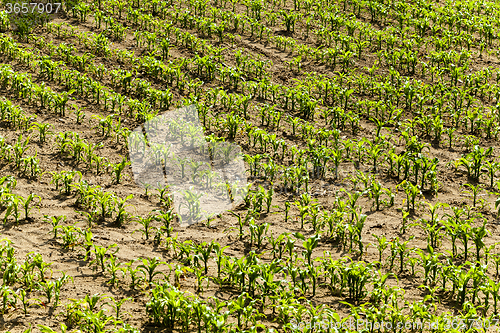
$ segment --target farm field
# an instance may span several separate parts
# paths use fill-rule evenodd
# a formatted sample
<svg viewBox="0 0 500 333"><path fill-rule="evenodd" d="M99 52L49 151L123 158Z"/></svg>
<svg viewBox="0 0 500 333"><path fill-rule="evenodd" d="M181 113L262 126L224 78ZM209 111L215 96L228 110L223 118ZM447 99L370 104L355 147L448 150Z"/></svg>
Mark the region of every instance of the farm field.
<svg viewBox="0 0 500 333"><path fill-rule="evenodd" d="M494 1L294 0L132 0L62 1L60 8L43 24L23 24L11 11L22 8L22 1L3 1L0 14L0 332L495 332L499 328L500 204L500 4ZM133 167L142 150L156 150L153 140L142 142L132 139L158 118L179 110L194 110L202 126L204 146L241 148L247 182L241 202L208 218L200 212L200 192L185 192L182 205L173 196L169 182L161 186L139 181ZM237 196L233 185L212 172L211 166L170 154L159 148L156 163L177 165L179 183L215 189L201 200L229 200ZM168 137L184 148L197 132L179 120L170 125ZM221 166L229 163L220 153Z"/></svg>

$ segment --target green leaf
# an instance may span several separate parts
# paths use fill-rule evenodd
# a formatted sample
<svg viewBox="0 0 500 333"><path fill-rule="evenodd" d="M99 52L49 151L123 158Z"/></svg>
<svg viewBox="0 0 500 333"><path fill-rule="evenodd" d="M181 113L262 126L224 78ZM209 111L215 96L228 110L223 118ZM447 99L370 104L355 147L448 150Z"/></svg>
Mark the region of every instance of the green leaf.
<svg viewBox="0 0 500 333"><path fill-rule="evenodd" d="M295 232L294 234L293 232L293 236L294 236L298 239L300 239L304 241L305 241L305 236L299 232Z"/></svg>

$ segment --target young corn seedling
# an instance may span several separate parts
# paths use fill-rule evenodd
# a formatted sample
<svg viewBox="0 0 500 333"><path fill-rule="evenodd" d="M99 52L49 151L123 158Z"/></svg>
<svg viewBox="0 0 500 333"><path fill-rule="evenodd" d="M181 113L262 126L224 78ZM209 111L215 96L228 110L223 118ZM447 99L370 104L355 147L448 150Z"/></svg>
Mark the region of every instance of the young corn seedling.
<svg viewBox="0 0 500 333"><path fill-rule="evenodd" d="M26 290L22 289L18 289L15 294L14 294L17 299L21 302L24 315L27 315L28 313L28 308L32 305L31 302L34 301L42 302L38 299L34 298L32 299L28 298Z"/></svg>
<svg viewBox="0 0 500 333"><path fill-rule="evenodd" d="M91 250L94 244L93 241L93 235L91 231L90 227L87 229L81 230L81 234L83 238L82 244L80 245L84 248L85 252L85 256L84 259L85 261L89 260L91 254Z"/></svg>
<svg viewBox="0 0 500 333"><path fill-rule="evenodd" d="M263 187L261 186L259 186L259 190L254 194L252 201L253 210L257 213L260 213L262 210L262 206L267 193Z"/></svg>
<svg viewBox="0 0 500 333"><path fill-rule="evenodd" d="M38 282L39 287L43 292L47 298L47 300L46 304L50 304L52 300L55 295L55 285L56 285L54 281L45 281L43 282Z"/></svg>
<svg viewBox="0 0 500 333"><path fill-rule="evenodd" d="M270 228L268 223L263 223L259 225L255 224L253 218L249 223L249 228L251 236L251 244L253 244L253 240L255 240L257 244L257 246L260 250L262 243L265 237L264 234L268 232L266 231Z"/></svg>
<svg viewBox="0 0 500 333"><path fill-rule="evenodd" d="M19 169L23 155L29 147L28 148L28 143L30 139L30 137L27 138L23 141L22 135L19 135L15 145L13 147L15 167Z"/></svg>
<svg viewBox="0 0 500 333"><path fill-rule="evenodd" d="M485 159L491 155L493 151L493 147L487 148L489 149L480 148L476 145L471 152L464 157L459 159L459 166L462 165L467 169L467 174L473 181L478 182L480 177Z"/></svg>
<svg viewBox="0 0 500 333"><path fill-rule="evenodd" d="M72 105L73 109L74 107L73 113L75 114L76 118L76 123L77 125L81 125L83 120L85 119L86 115L77 105Z"/></svg>
<svg viewBox="0 0 500 333"><path fill-rule="evenodd" d="M27 197L21 200L21 205L23 206L25 215L25 220L27 221L32 220L29 216L30 210L34 207L30 207L31 203L36 199L38 199L38 206L35 202L35 207L39 208L39 204L40 204L42 200L41 197L32 193L30 193Z"/></svg>
<svg viewBox="0 0 500 333"><path fill-rule="evenodd" d="M466 186L471 189L469 190L471 191L463 191L466 193L472 194L473 200L473 207L476 207L476 204L479 191L482 189L482 184L478 184L475 186L467 183L467 184L463 185Z"/></svg>
<svg viewBox="0 0 500 333"><path fill-rule="evenodd" d="M125 222L131 219L131 214L126 211L125 208L130 206L135 207L131 204L126 204L126 202L134 197L134 196L135 195L131 194L125 198L123 199L116 197L114 199L116 206L116 217L115 222L114 222L116 226L121 227L123 226Z"/></svg>
<svg viewBox="0 0 500 333"><path fill-rule="evenodd" d="M33 262L33 268L38 268L41 281L45 282L45 276L46 272L50 270L51 274L50 266L53 264L44 262L41 254L37 253L30 252L29 254L31 259Z"/></svg>
<svg viewBox="0 0 500 333"><path fill-rule="evenodd" d="M405 190L407 205L406 210L411 212L415 212L415 208L417 203L416 201L418 197L422 197L422 193L420 190L419 186L414 186L411 182L404 180L404 181L396 186L396 189L403 188L404 192Z"/></svg>
<svg viewBox="0 0 500 333"><path fill-rule="evenodd" d="M370 266L362 261L360 262L352 262L346 267L342 268L343 276L346 280L349 291L349 298L353 300L354 302L358 302L364 298L367 294L366 290L366 284L370 281L372 272Z"/></svg>
<svg viewBox="0 0 500 333"><path fill-rule="evenodd" d="M96 175L100 175L101 171L101 170L106 169L107 171L107 166L111 165L110 164L107 158L102 156L93 155L93 157L92 158L95 163L96 167Z"/></svg>
<svg viewBox="0 0 500 333"><path fill-rule="evenodd" d="M378 244L376 244L379 254L379 260L378 260L381 265L382 262L382 257L383 251L387 248L388 244L387 239L384 235L379 236L372 234L376 239Z"/></svg>
<svg viewBox="0 0 500 333"><path fill-rule="evenodd" d="M177 309L181 308L181 302L184 302L186 299L183 292L180 291L176 288L168 283L156 286L152 291L151 299L146 305L146 311L151 318L152 318L155 325L165 327L170 330L174 329L178 313ZM208 308L199 312L202 313L207 312ZM200 314L200 327L201 325L201 316Z"/></svg>
<svg viewBox="0 0 500 333"><path fill-rule="evenodd" d="M98 212L97 209L93 209L89 212L81 211L76 211L80 214L86 219L88 224L88 228L91 228L93 224L98 222L100 217Z"/></svg>
<svg viewBox="0 0 500 333"><path fill-rule="evenodd" d="M409 218L410 212L406 210L402 209L402 222L400 232L401 234L405 234L407 229L409 226Z"/></svg>
<svg viewBox="0 0 500 333"><path fill-rule="evenodd" d="M92 312L92 311L97 310L97 306L100 301L104 301L106 299L110 298L109 296L105 296L99 293L97 293L90 296L91 295L86 295L83 301L87 304L88 310ZM109 304L106 302L102 305L107 304Z"/></svg>
<svg viewBox="0 0 500 333"><path fill-rule="evenodd" d="M149 236L151 232L152 227L151 223L158 218L154 215L149 214L145 217L138 217L137 216L136 221L143 226L143 229L136 230L132 233L139 231L146 237L146 240L149 240Z"/></svg>
<svg viewBox="0 0 500 333"><path fill-rule="evenodd" d="M289 201L286 201L285 204L285 218L284 220L286 224L288 222L288 218L290 206L291 205Z"/></svg>
<svg viewBox="0 0 500 333"><path fill-rule="evenodd" d="M55 185L56 189L60 191L60 193L64 192L64 194L69 195L71 192L71 185L75 179L76 176L78 176L80 181L82 176L81 172L72 170L74 171L71 171L51 172L52 178L51 182L50 183ZM59 188L61 181L63 185L60 190Z"/></svg>
<svg viewBox="0 0 500 333"><path fill-rule="evenodd" d="M207 281L207 285L209 282L208 277L204 275L203 270L203 268L202 268L196 267L198 268L194 268L194 272L196 276L197 280L197 287L196 292L198 293L203 292L203 281ZM207 286L208 288L208 285Z"/></svg>
<svg viewBox="0 0 500 333"><path fill-rule="evenodd" d="M214 250L216 254L216 258L215 258L217 265L218 278L220 279L221 269L223 265L223 261L225 260L225 257L223 253L226 248L229 248L229 246L221 247L219 243L214 243Z"/></svg>
<svg viewBox="0 0 500 333"><path fill-rule="evenodd" d="M36 285L35 279L36 277L33 271L34 269L33 263L28 260L26 260L20 265L22 276L22 283L24 288L29 292L33 290Z"/></svg>
<svg viewBox="0 0 500 333"><path fill-rule="evenodd" d="M126 158L127 157L122 157L122 161L120 163L114 164L110 163L111 166L113 170L113 173L116 184L119 184L121 180L122 174L123 171L125 167L131 164L131 162L128 162Z"/></svg>
<svg viewBox="0 0 500 333"><path fill-rule="evenodd" d="M466 220L461 223L458 227L458 237L462 243L464 247L464 261L467 262L468 255L469 241L472 235L471 234L471 230L472 228L470 224L471 220Z"/></svg>
<svg viewBox="0 0 500 333"><path fill-rule="evenodd" d="M240 241L244 240L243 239L244 233L243 228L246 221L241 219L241 217L240 215L235 213L232 211L228 211L231 215L235 216L238 220L239 229L239 233L238 236ZM250 212L248 212L247 217L249 216Z"/></svg>
<svg viewBox="0 0 500 333"><path fill-rule="evenodd" d="M0 287L0 294L2 301L2 315L6 314L9 307L15 308L16 307L17 299L16 297L12 297L10 296L14 294L13 291L5 284Z"/></svg>
<svg viewBox="0 0 500 333"><path fill-rule="evenodd" d="M142 259L142 264L138 265L138 269L140 269L144 276L147 280L148 284L151 285L155 276L160 275L164 276L165 278L165 274L156 270L160 265L165 264L167 263L159 260L161 259L154 257L152 258Z"/></svg>
<svg viewBox="0 0 500 333"><path fill-rule="evenodd" d="M174 222L175 218L179 218L178 214L174 213L173 209L170 209L166 211L160 210L155 210L158 214L156 217L157 220L162 222L163 224L164 229L167 233L167 237L170 238L173 230L173 228L171 225L172 222Z"/></svg>
<svg viewBox="0 0 500 333"><path fill-rule="evenodd" d="M75 227L76 223L74 225L66 226L58 226L56 227L61 229L63 233L62 235L62 239L63 243L62 244L63 248L69 248L74 249L74 248L78 243L79 239L78 235L81 234L81 229L77 227Z"/></svg>
<svg viewBox="0 0 500 333"><path fill-rule="evenodd" d="M211 253L214 249L216 245L216 243L212 242L208 244L204 242L196 247L196 252L195 256L200 259L204 264L204 275L208 274L208 261L210 258Z"/></svg>
<svg viewBox="0 0 500 333"><path fill-rule="evenodd" d="M19 206L21 203L22 197L18 195L9 193L6 197L5 202L3 205L6 207L4 215L3 223L4 225L5 226L10 215L14 216L14 221L16 225L18 225L20 214L19 210Z"/></svg>
<svg viewBox="0 0 500 333"><path fill-rule="evenodd" d="M112 257L118 252L119 248L116 244L112 244L107 247L99 246L94 244L93 246L94 256L95 254L95 259L90 262L89 265L90 266L94 265L101 268L101 272L104 272L106 267L106 263L109 259L105 257ZM116 250L113 252L109 251L116 246Z"/></svg>
<svg viewBox="0 0 500 333"><path fill-rule="evenodd" d="M355 214L355 224L351 226L350 224L350 228L351 227L350 231L351 235L354 234L356 242L358 243L358 247L360 255L361 257L363 254L362 231L363 228L367 218L367 215L363 214L359 214L356 210ZM352 243L352 239L351 237L351 241Z"/></svg>
<svg viewBox="0 0 500 333"><path fill-rule="evenodd" d="M395 196L388 188L383 188L379 181L373 181L370 186L368 192L370 199L374 198L374 204L376 211L380 211L380 204L382 204L386 205L390 207L394 204L394 200ZM380 200L383 193L384 193L388 196L388 200Z"/></svg>
<svg viewBox="0 0 500 333"><path fill-rule="evenodd" d="M113 304L111 304L115 312L115 319L116 321L120 321L123 316L121 309L124 303L128 301L133 301L133 298L129 297L123 298L119 300L115 299L114 297L110 296L109 298L113 300Z"/></svg>
<svg viewBox="0 0 500 333"><path fill-rule="evenodd" d="M170 208L171 205L173 201L171 196L170 196L168 191L170 186L168 184L167 186L159 187L157 187L158 194L159 198L160 204L166 207L166 208Z"/></svg>
<svg viewBox="0 0 500 333"><path fill-rule="evenodd" d="M21 272L21 268L19 264L18 265L15 261L11 261L6 264L6 265L3 276L2 275L3 283L3 284L8 285L12 285L16 282L18 281L18 277L20 272Z"/></svg>
<svg viewBox="0 0 500 333"><path fill-rule="evenodd" d="M312 264L312 253L314 250L319 244L320 238L321 238L319 234L314 235L314 236L307 239L307 241L300 233L296 233L298 237L303 240L303 244L302 244L305 249L304 254L305 259L306 259L309 266L313 265Z"/></svg>
<svg viewBox="0 0 500 333"><path fill-rule="evenodd" d="M130 275L131 281L130 287L133 289L143 281L144 281L144 278L138 274L143 271L138 267L133 268L134 263L140 259L135 259L125 264L127 266L126 271L126 272Z"/></svg>
<svg viewBox="0 0 500 333"><path fill-rule="evenodd" d="M421 223L420 225L425 233L427 234L427 238L428 246L430 246L433 248L438 248L440 241L442 237L442 233L441 231L445 228L437 223L433 223L424 219L421 219Z"/></svg>
<svg viewBox="0 0 500 333"><path fill-rule="evenodd" d="M186 202L181 202L179 205L178 211L181 212L181 207L185 206L188 210L188 216L187 221L196 221L200 218L201 214L201 210L200 199L203 195L203 193L197 193L193 190L193 186L189 188L191 189L182 191L182 194Z"/></svg>
<svg viewBox="0 0 500 333"><path fill-rule="evenodd" d="M47 135L54 134L54 132L50 131L50 129L52 125L48 123L42 123L34 122L29 129L30 130L36 129L39 133L39 142L41 143L45 143L47 136Z"/></svg>
<svg viewBox="0 0 500 333"><path fill-rule="evenodd" d="M486 229L486 225L487 221L485 218L481 227L472 227L471 229L472 239L475 245L476 249L476 262L479 263L480 261L480 252L485 246L485 244L483 240L489 233L488 229Z"/></svg>
<svg viewBox="0 0 500 333"><path fill-rule="evenodd" d="M438 258L439 254L435 253L432 247L427 246L428 254L425 254L423 250L417 248L417 252L419 255L421 260L421 264L424 269L424 280L423 284L427 286L430 279L430 285L434 285L437 277L439 259Z"/></svg>
<svg viewBox="0 0 500 333"><path fill-rule="evenodd" d="M95 203L100 209L100 217L101 221L105 221L106 218L112 216L112 215L115 210L115 203L116 198L115 193L111 192L104 192L102 189L99 191L94 192L94 199L93 197Z"/></svg>
<svg viewBox="0 0 500 333"><path fill-rule="evenodd" d="M412 240L415 237L411 236L408 241L402 242L398 242L397 247L397 251L399 256L400 266L400 274L404 272L405 265L413 252L412 248L408 246L408 242Z"/></svg>
<svg viewBox="0 0 500 333"><path fill-rule="evenodd" d="M496 174L496 173L500 168L500 164L499 162L491 161L487 161L489 160L485 161L485 166L487 170L487 173L490 179L490 187L492 190L494 186L494 182Z"/></svg>
<svg viewBox="0 0 500 333"><path fill-rule="evenodd" d="M39 164L39 160L37 157L37 153L33 156L28 156L24 158L21 159L22 173L27 177L33 179L37 179L41 172L40 166Z"/></svg>
<svg viewBox="0 0 500 333"><path fill-rule="evenodd" d="M119 283L118 273L121 272L123 277L124 274L125 276L125 269L121 264L116 262L116 257L112 256L106 261L106 271L111 275L111 279L107 282L113 286Z"/></svg>

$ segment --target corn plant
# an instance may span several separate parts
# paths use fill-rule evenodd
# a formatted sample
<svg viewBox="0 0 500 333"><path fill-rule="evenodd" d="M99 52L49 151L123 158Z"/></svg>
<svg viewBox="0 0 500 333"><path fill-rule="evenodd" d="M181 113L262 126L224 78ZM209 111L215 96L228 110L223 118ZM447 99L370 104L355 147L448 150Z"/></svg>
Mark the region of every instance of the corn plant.
<svg viewBox="0 0 500 333"><path fill-rule="evenodd" d="M35 199L38 199L38 209L40 204L42 200L41 197L33 193L30 193L27 197L22 199L21 202L22 207L23 205L25 216L25 220L31 220L30 216L29 218L29 213L33 207L30 207L30 206ZM35 206L37 206L36 203Z"/></svg>
<svg viewBox="0 0 500 333"><path fill-rule="evenodd" d="M113 304L111 304L115 312L115 319L116 321L120 321L123 315L121 311L121 309L124 303L128 301L133 301L133 299L129 297L121 298L123 299L118 300L111 296L109 298L113 300Z"/></svg>
<svg viewBox="0 0 500 333"><path fill-rule="evenodd" d="M466 220L461 223L458 227L458 237L459 239L462 243L464 247L464 261L466 262L468 257L469 241L472 235L471 234L471 229L470 220Z"/></svg>
<svg viewBox="0 0 500 333"><path fill-rule="evenodd" d="M14 295L16 296L16 297L21 303L24 315L27 315L28 313L28 308L33 304L29 304L33 301L41 301L38 299L34 298L32 299L28 298L26 290L19 288Z"/></svg>
<svg viewBox="0 0 500 333"><path fill-rule="evenodd" d="M6 264L6 265L4 273L2 277L3 283L5 285L11 285L18 281L18 276L20 272L21 269L19 263L18 265L15 261L11 261Z"/></svg>
<svg viewBox="0 0 500 333"><path fill-rule="evenodd" d="M19 168L23 155L29 147L28 148L28 143L30 139L29 137L24 140L23 139L22 135L19 135L15 144L12 148L13 148L14 156L14 160L16 168Z"/></svg>
<svg viewBox="0 0 500 333"><path fill-rule="evenodd" d="M414 212L417 201L416 203L417 198L422 196L422 193L419 186L416 186L409 182L405 180L402 183L398 184L396 188L399 189L401 186L405 192L407 198L406 200L407 204L406 209L407 211Z"/></svg>
<svg viewBox="0 0 500 333"><path fill-rule="evenodd" d="M172 199L172 198L168 192L169 186L167 185L168 186L158 187L157 188L160 204L161 204L167 208L169 208L171 205L173 200Z"/></svg>
<svg viewBox="0 0 500 333"><path fill-rule="evenodd" d="M30 130L34 129L38 130L39 134L39 139L40 143L45 143L47 136L47 135L54 134L50 129L52 125L47 123L41 123L35 122L31 124Z"/></svg>
<svg viewBox="0 0 500 333"><path fill-rule="evenodd" d="M93 250L95 257L95 259L90 262L89 266L95 265L95 266L100 268L102 273L103 272L104 272L106 268L106 262L110 259L105 257L107 256L111 257L118 252L119 248L116 244L112 244L107 247L99 246L94 244L93 246ZM113 252L111 252L111 249L116 247L117 249Z"/></svg>
<svg viewBox="0 0 500 333"><path fill-rule="evenodd" d="M166 327L170 329L174 329L177 317L178 319L180 305L186 299L183 293L176 288L166 283L156 286L152 291L152 295L150 300L146 305L146 311L153 320L153 323L158 326Z"/></svg>
<svg viewBox="0 0 500 333"><path fill-rule="evenodd" d="M159 258L155 257L153 258L142 259L142 264L137 266L139 267L145 278L147 277L147 281L150 286L153 281L154 277L158 275L162 275L165 276L164 273L155 270L161 265L166 263L167 262L160 261Z"/></svg>
<svg viewBox="0 0 500 333"><path fill-rule="evenodd" d="M472 239L475 245L476 249L476 261L480 263L480 251L485 247L484 240L483 242L484 237L488 235L489 233L488 229L486 229L486 225L487 221L485 220L484 219L482 226L478 227L472 227L471 229Z"/></svg>
<svg viewBox="0 0 500 333"><path fill-rule="evenodd" d="M180 213L182 207L186 206L188 210L188 221L195 221L199 219L201 215L200 204L199 200L203 195L203 193L196 193L191 186L188 190L183 190L182 193L183 196L186 201L179 204L178 210Z"/></svg>
<svg viewBox="0 0 500 333"><path fill-rule="evenodd" d="M101 221L105 221L106 218L111 216L115 210L115 202L116 198L115 193L111 192L105 192L101 189L98 191L94 192L93 199L95 204L100 210L100 215Z"/></svg>
<svg viewBox="0 0 500 333"><path fill-rule="evenodd" d="M143 271L138 267L133 266L135 262L136 261L140 259L135 259L125 264L127 268L126 267L126 272L127 272L131 279L131 283L130 287L133 289L143 281L145 279L141 276L137 274Z"/></svg>
<svg viewBox="0 0 500 333"><path fill-rule="evenodd" d="M210 258L211 252L215 249L216 245L216 243L212 242L208 244L204 242L204 243L201 244L197 246L196 250L197 254L194 256L197 256L204 264L204 275L208 274L208 261Z"/></svg>
<svg viewBox="0 0 500 333"><path fill-rule="evenodd" d="M374 198L374 203L375 209L376 211L380 210L380 204L383 204L390 208L394 203L394 200L395 196L391 191L391 190L387 188L383 188L379 181L375 181L373 182L372 182L370 187L368 191L367 191L370 198L370 199ZM384 192L388 197L388 200L380 200L381 196Z"/></svg>
<svg viewBox="0 0 500 333"><path fill-rule="evenodd" d="M493 150L492 147L487 149L481 148L476 145L470 153L463 157L459 159L459 165L463 165L467 170L467 174L470 178L476 182L478 182L485 159L491 155Z"/></svg>
<svg viewBox="0 0 500 333"><path fill-rule="evenodd" d="M319 244L320 238L320 236L321 235L317 234L312 237L308 238L306 241L304 237L298 237L303 240L303 244L302 244L305 249L304 256L307 261L308 265L311 266L312 264L312 253L314 250ZM296 234L299 235L301 234Z"/></svg>
<svg viewBox="0 0 500 333"><path fill-rule="evenodd" d="M467 183L467 184L463 185L466 186L471 190L469 191L465 191L463 192L472 194L473 200L473 207L476 207L476 204L479 191L482 189L482 184L477 184L476 186Z"/></svg>
<svg viewBox="0 0 500 333"><path fill-rule="evenodd" d="M82 176L81 172L77 171L62 171L60 172L51 172L52 178L51 182L50 183L55 185L56 190L60 190L60 193L64 192L64 194L69 195L71 192L71 185L75 179L76 176L78 176L80 181ZM64 187L59 188L61 181L63 186Z"/></svg>
<svg viewBox="0 0 500 333"><path fill-rule="evenodd" d="M2 298L2 315L4 315L7 313L7 309L10 307L15 308L17 302L17 298L10 296L14 294L12 290L6 285L2 285L0 288L0 294Z"/></svg>
<svg viewBox="0 0 500 333"><path fill-rule="evenodd" d="M119 184L121 180L122 174L123 171L125 167L131 164L131 162L128 162L126 158L127 157L122 157L122 161L120 163L114 164L110 163L111 167L112 167L113 171L114 178L116 183Z"/></svg>
<svg viewBox="0 0 500 333"><path fill-rule="evenodd" d="M388 244L387 239L385 236L386 235L376 236L378 235L373 235L376 239L378 244L376 244L379 254L379 258L378 260L380 264L382 261L382 257L383 251L387 248Z"/></svg>
<svg viewBox="0 0 500 333"><path fill-rule="evenodd" d="M74 105L72 105L73 109L74 109L73 112L75 114L76 118L76 123L77 125L81 125L83 120L85 119L86 115L78 106Z"/></svg>
<svg viewBox="0 0 500 333"><path fill-rule="evenodd" d="M417 253L418 253L421 259L421 264L424 269L424 285L427 285L430 278L431 282L431 286L436 281L438 269L438 263L439 261L437 252L435 253L433 248L427 245L428 254L425 254L421 249L417 249Z"/></svg>
<svg viewBox="0 0 500 333"><path fill-rule="evenodd" d="M61 237L63 242L62 243L63 248L69 248L74 249L74 248L77 244L79 240L79 234L81 234L81 229L77 227L75 227L76 224L72 225L66 226L57 226L58 229L59 227L62 231L62 235Z"/></svg>
<svg viewBox="0 0 500 333"><path fill-rule="evenodd" d="M149 214L145 217L138 217L136 218L137 222L143 226L143 229L140 229L133 232L140 231L146 238L146 240L149 240L149 236L152 228L151 223L158 218L154 215Z"/></svg>
<svg viewBox="0 0 500 333"><path fill-rule="evenodd" d="M123 276L124 275L125 269L121 264L116 262L116 257L112 256L106 261L106 271L111 275L111 279L107 282L113 286L119 282L118 273L121 272Z"/></svg>
<svg viewBox="0 0 500 333"><path fill-rule="evenodd" d="M94 244L93 241L93 235L91 231L90 226L89 228L81 230L79 230L83 239L81 244L80 245L84 248L85 252L85 255L84 260L89 260L91 254L91 250Z"/></svg>
<svg viewBox="0 0 500 333"><path fill-rule="evenodd" d="M346 279L347 284L349 291L349 298L356 302L360 301L365 297L367 293L365 289L367 284L371 278L371 271L370 266L361 261L362 262L352 262L347 266L342 269L343 278Z"/></svg>
<svg viewBox="0 0 500 333"><path fill-rule="evenodd" d="M33 266L32 272L34 268L38 268L39 272L40 275L39 275L42 282L45 282L45 275L48 270L50 270L51 263L48 263L44 262L41 254L37 253L30 252L28 255L29 257L32 261L32 268Z"/></svg>
<svg viewBox="0 0 500 333"><path fill-rule="evenodd" d="M21 205L22 201L22 196L14 194L9 193L6 197L4 201L4 206L6 207L4 217L3 224L6 225L7 221L7 220L11 214L14 218L14 221L17 226L19 221L20 216L19 207Z"/></svg>
<svg viewBox="0 0 500 333"><path fill-rule="evenodd" d="M132 193L125 198L122 199L117 197L114 198L114 202L116 205L116 214L115 225L121 228L126 221L131 219L131 214L126 211L125 208L130 206L134 207L133 206L132 204L126 204L126 202L134 197L134 196Z"/></svg>
<svg viewBox="0 0 500 333"><path fill-rule="evenodd" d="M258 249L259 248L260 249L265 236L263 235L268 232L266 231L270 228L268 223L263 223L259 225L256 225L254 219L249 220L249 228L250 234L251 244L253 244L255 239L255 241Z"/></svg>
<svg viewBox="0 0 500 333"><path fill-rule="evenodd" d="M40 288L46 296L47 300L46 304L50 304L54 296L55 290L55 282L53 281L44 281L38 283Z"/></svg>
<svg viewBox="0 0 500 333"><path fill-rule="evenodd" d="M37 153L33 156L28 156L21 159L21 163L20 167L22 167L22 173L27 177L33 179L37 179L41 172L39 161L37 157Z"/></svg>

